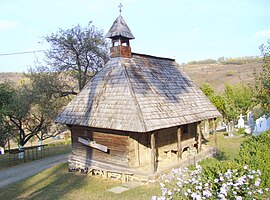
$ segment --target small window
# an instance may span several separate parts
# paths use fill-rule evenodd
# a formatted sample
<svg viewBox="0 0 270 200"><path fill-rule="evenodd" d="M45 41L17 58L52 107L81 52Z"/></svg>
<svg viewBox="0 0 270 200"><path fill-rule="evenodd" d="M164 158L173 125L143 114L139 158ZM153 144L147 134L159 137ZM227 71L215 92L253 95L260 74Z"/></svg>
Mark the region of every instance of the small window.
<svg viewBox="0 0 270 200"><path fill-rule="evenodd" d="M114 41L113 44L114 48L116 46L119 46L119 42L118 41Z"/></svg>

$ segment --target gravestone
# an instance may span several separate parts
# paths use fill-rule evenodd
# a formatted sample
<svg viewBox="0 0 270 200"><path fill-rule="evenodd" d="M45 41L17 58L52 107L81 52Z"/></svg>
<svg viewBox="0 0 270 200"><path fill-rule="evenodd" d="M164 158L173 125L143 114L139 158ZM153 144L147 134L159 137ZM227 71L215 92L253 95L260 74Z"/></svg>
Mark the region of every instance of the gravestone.
<svg viewBox="0 0 270 200"><path fill-rule="evenodd" d="M260 133L267 130L267 120L265 115L263 115L263 116L257 119L256 121L255 132Z"/></svg>
<svg viewBox="0 0 270 200"><path fill-rule="evenodd" d="M247 118L248 126L253 127L254 126L254 122L253 115L251 111L250 110L247 114Z"/></svg>
<svg viewBox="0 0 270 200"><path fill-rule="evenodd" d="M267 129L267 120L265 115L263 115L262 120L262 125L261 123L262 129L262 131L266 131Z"/></svg>
<svg viewBox="0 0 270 200"><path fill-rule="evenodd" d="M267 119L267 130L270 130L270 115Z"/></svg>
<svg viewBox="0 0 270 200"><path fill-rule="evenodd" d="M244 128L245 127L244 122L243 116L244 115L240 114L237 126L237 128Z"/></svg>

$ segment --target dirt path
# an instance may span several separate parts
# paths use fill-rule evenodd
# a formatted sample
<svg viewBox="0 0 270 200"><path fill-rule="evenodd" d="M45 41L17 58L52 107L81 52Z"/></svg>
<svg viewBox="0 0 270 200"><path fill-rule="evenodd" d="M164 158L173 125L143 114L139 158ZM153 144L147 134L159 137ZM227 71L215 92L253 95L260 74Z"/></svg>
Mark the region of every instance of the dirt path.
<svg viewBox="0 0 270 200"><path fill-rule="evenodd" d="M53 156L27 163L17 166L2 170L0 170L0 188L2 188L10 184L15 183L26 178L34 175L55 165L62 163L67 162L69 154L63 154L61 155Z"/></svg>

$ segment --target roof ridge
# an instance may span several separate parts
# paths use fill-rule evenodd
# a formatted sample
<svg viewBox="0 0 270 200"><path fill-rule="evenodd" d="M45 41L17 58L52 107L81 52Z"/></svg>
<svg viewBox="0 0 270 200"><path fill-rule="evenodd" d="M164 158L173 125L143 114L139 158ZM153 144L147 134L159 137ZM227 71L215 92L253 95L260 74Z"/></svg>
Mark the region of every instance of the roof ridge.
<svg viewBox="0 0 270 200"><path fill-rule="evenodd" d="M143 117L142 111L140 107L139 103L136 97L130 80L129 76L127 72L125 63L122 62L122 58L121 61L121 67L122 65L124 69L124 73L127 79L128 88L129 88L131 96L132 96L132 99L134 103L135 107L138 112L139 116L139 119L142 125L145 132L147 132L147 127Z"/></svg>
<svg viewBox="0 0 270 200"><path fill-rule="evenodd" d="M133 54L131 55L140 56L151 58L160 59L164 60L175 61L175 59L166 57L156 56L151 55L147 54L138 53L134 52L130 52Z"/></svg>

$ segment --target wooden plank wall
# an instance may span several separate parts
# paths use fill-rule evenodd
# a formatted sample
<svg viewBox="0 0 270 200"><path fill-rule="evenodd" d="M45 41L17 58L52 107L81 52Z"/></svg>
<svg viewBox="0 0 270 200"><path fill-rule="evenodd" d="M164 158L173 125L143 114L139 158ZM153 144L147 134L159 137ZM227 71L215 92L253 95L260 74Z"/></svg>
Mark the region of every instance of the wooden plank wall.
<svg viewBox="0 0 270 200"><path fill-rule="evenodd" d="M156 138L156 140L157 156L161 156L164 155L164 151L171 149L177 149L177 127L174 127L170 128L164 129L157 131ZM181 141L184 143L183 141L196 137L196 132L197 130L196 123L191 123L193 124L188 124L186 129L181 136Z"/></svg>
<svg viewBox="0 0 270 200"><path fill-rule="evenodd" d="M72 126L72 154L82 156L90 160L94 160L103 162L116 164L126 166L128 166L129 161L128 154L128 138L129 138L128 134L107 130L102 130L84 127L76 126ZM108 153L103 152L99 150L82 144L78 142L78 137L82 137L82 138L90 140L108 147L109 151Z"/></svg>
<svg viewBox="0 0 270 200"><path fill-rule="evenodd" d="M160 148L159 149L165 146L172 144L177 144L177 127L173 127L173 128L164 129L157 131L156 138L156 148Z"/></svg>
<svg viewBox="0 0 270 200"><path fill-rule="evenodd" d="M182 141L188 139L195 137L196 137L197 127L197 123L191 123L193 124L188 124L188 134L183 134L183 136Z"/></svg>
<svg viewBox="0 0 270 200"><path fill-rule="evenodd" d="M171 128L160 130L156 132L156 141L157 155L157 159L160 159L158 158L159 156L163 157L164 151L168 149L177 149L177 127L172 127L174 128Z"/></svg>

